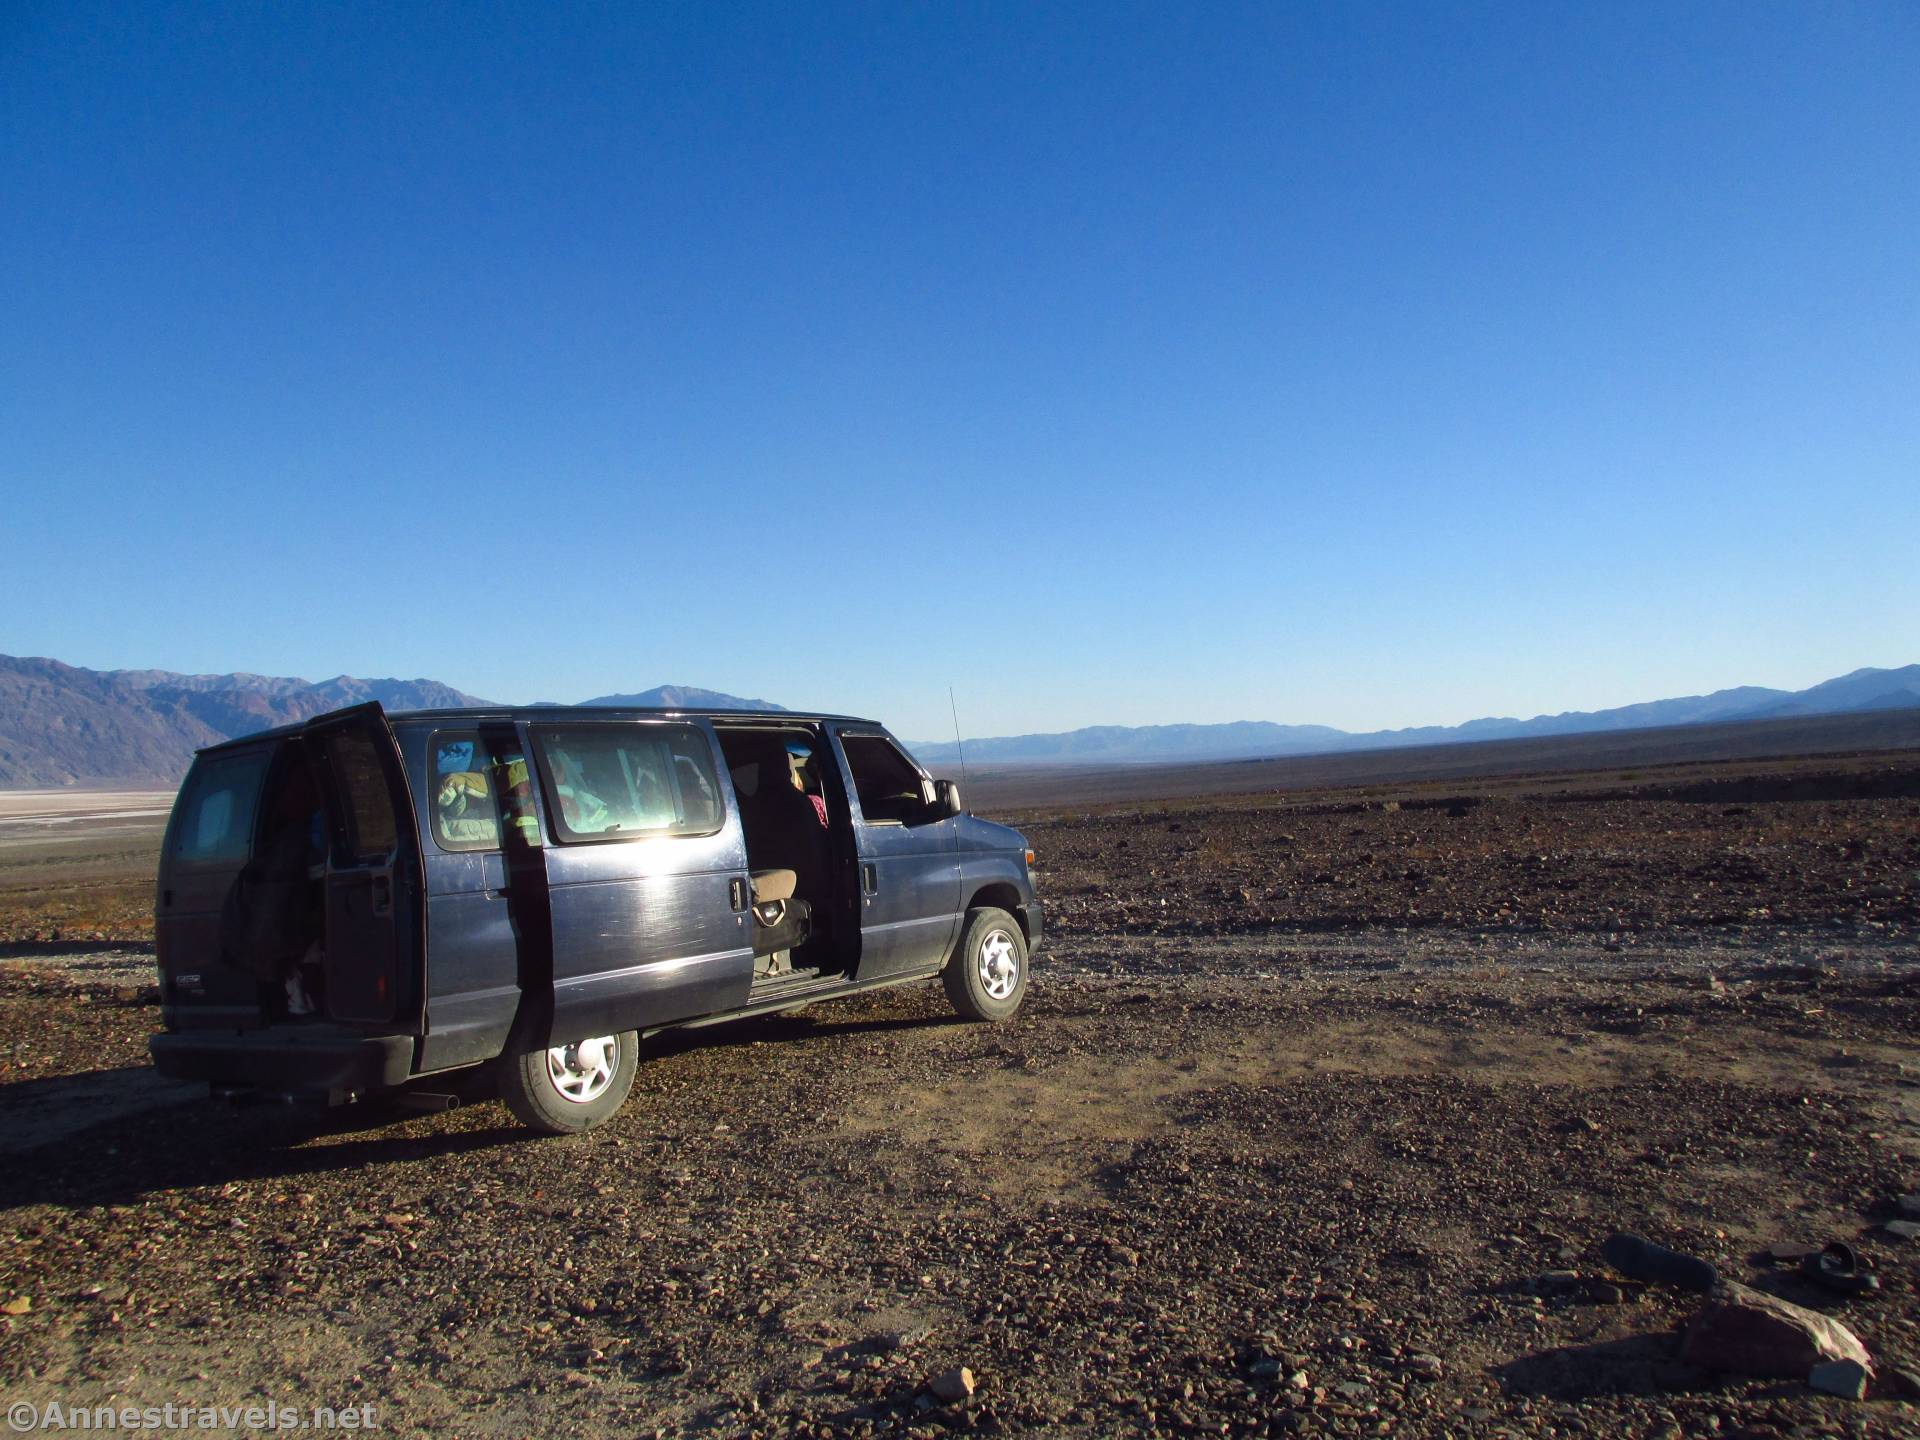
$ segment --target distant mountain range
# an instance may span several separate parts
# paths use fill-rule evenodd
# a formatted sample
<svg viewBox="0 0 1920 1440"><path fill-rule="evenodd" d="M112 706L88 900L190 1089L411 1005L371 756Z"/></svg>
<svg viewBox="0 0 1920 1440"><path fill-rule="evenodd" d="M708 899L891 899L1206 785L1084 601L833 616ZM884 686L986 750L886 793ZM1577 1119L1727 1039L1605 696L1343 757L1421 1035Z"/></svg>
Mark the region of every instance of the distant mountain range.
<svg viewBox="0 0 1920 1440"><path fill-rule="evenodd" d="M48 659L0 656L0 788L47 788L70 785L171 784L183 776L196 748L373 699L392 710L452 708L490 703L437 681L338 677L321 682L250 674L186 675L156 670L92 671ZM770 704L687 687L664 686L634 695L598 697L587 704L713 708L778 709Z"/></svg>
<svg viewBox="0 0 1920 1440"><path fill-rule="evenodd" d="M1920 707L1920 664L1895 669L1861 669L1800 691L1745 687L1590 712L1571 712L1527 718L1483 718L1456 725L1355 733L1322 726L1248 721L1205 725L1187 724L1135 727L1092 727L1066 732L967 740L964 752L969 763L992 762L1118 764L1250 759L1539 736L1561 735L1914 707ZM951 764L957 757L953 742L914 744L914 754L925 764Z"/></svg>
<svg viewBox="0 0 1920 1440"><path fill-rule="evenodd" d="M394 710L482 706L490 703L433 680L363 679L343 675L323 682L248 674L185 675L153 670L91 671L49 659L0 656L0 789L177 782L198 747L373 699ZM1862 669L1801 691L1746 687L1591 712L1573 712L1530 719L1486 718L1455 726L1354 733L1323 726L1247 721L1225 724L1087 728L1069 732L968 740L968 762L1153 763L1242 759L1920 707L1920 664L1896 669ZM579 703L598 706L781 710L778 704L695 687L672 686L601 696ZM924 763L952 764L954 744L933 742L912 747Z"/></svg>
<svg viewBox="0 0 1920 1440"><path fill-rule="evenodd" d="M578 702L582 707L664 708L710 710L730 709L764 711L784 711L787 707L759 699L748 699L698 687L664 685L642 692L606 695Z"/></svg>

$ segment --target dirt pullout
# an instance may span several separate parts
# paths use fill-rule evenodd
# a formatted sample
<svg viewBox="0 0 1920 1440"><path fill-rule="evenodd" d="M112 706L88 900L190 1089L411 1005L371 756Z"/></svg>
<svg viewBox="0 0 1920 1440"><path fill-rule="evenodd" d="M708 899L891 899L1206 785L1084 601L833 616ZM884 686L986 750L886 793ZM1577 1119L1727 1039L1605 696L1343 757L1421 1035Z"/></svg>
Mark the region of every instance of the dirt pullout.
<svg viewBox="0 0 1920 1440"><path fill-rule="evenodd" d="M1127 939L1068 949L1041 972L1027 1012L1002 1028L954 1023L932 987L655 1041L630 1107L605 1130L566 1141L527 1139L493 1103L411 1121L349 1111L319 1129L279 1113L176 1106L136 1115L52 1083L125 1055L110 1021L140 1003L80 998L70 979L45 979L0 994L41 1057L19 1099L71 1111L65 1137L0 1169L0 1301L29 1296L29 1313L0 1321L0 1377L9 1398L373 1401L388 1433L936 1434L948 1428L1052 1434L1512 1434L1913 1433L1920 1411L1893 1398L1854 1405L1793 1386L1718 1379L1678 1366L1672 1332L1689 1310L1683 1296L1542 1280L1554 1271L1600 1280L1597 1244L1628 1227L1816 1304L1830 1299L1749 1259L1774 1240L1856 1239L1885 1282L1878 1299L1838 1307L1888 1370L1920 1360L1915 1253L1876 1228L1914 1180L1920 1000L1910 947L1855 945L1816 963L1720 954L1701 965L1584 948L1430 961L1431 937L1373 936L1273 976L1267 942L1223 938L1176 970L1175 940ZM971 1407L931 1402L924 1382L963 1363L980 1379Z"/></svg>

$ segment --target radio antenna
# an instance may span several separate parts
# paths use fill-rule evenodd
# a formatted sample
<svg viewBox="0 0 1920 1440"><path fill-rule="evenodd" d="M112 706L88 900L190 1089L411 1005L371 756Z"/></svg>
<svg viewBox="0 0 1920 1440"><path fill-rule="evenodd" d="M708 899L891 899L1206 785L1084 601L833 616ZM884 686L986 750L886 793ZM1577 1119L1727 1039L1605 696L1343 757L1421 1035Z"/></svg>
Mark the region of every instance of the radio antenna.
<svg viewBox="0 0 1920 1440"><path fill-rule="evenodd" d="M958 720L953 688L949 686L950 711L952 715L956 741L956 748L961 769L963 784L970 785L964 754L964 747Z"/></svg>

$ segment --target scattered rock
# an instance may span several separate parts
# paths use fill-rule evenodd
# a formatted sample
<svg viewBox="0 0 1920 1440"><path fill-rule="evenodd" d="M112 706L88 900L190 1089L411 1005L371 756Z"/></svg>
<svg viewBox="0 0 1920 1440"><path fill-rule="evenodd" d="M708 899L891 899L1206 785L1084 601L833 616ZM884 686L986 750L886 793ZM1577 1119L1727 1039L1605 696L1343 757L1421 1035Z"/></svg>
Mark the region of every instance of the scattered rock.
<svg viewBox="0 0 1920 1440"><path fill-rule="evenodd" d="M1796 1379L1806 1376L1814 1366L1833 1361L1852 1361L1871 1372L1871 1357L1857 1337L1838 1320L1733 1282L1722 1282L1687 1327L1680 1354L1685 1362L1712 1370L1771 1378Z"/></svg>
<svg viewBox="0 0 1920 1440"><path fill-rule="evenodd" d="M31 1312L32 1306L30 1297L23 1294L10 1299L4 1306L0 1306L0 1312L10 1316L23 1316Z"/></svg>
<svg viewBox="0 0 1920 1440"><path fill-rule="evenodd" d="M1813 1389L1853 1400L1864 1399L1871 1371L1855 1360L1841 1360L1814 1365L1808 1375L1808 1384Z"/></svg>
<svg viewBox="0 0 1920 1440"><path fill-rule="evenodd" d="M1445 1372L1443 1363L1438 1355L1422 1352L1409 1355L1406 1362L1407 1369L1418 1378L1429 1380L1439 1380Z"/></svg>
<svg viewBox="0 0 1920 1440"><path fill-rule="evenodd" d="M1920 1192L1898 1196L1897 1205L1903 1216L1912 1219L1920 1219Z"/></svg>
<svg viewBox="0 0 1920 1440"><path fill-rule="evenodd" d="M928 1389L938 1400L948 1404L961 1404L973 1396L976 1386L975 1377L969 1367L961 1366L934 1377L929 1383Z"/></svg>
<svg viewBox="0 0 1920 1440"><path fill-rule="evenodd" d="M1897 1219L1886 1222L1882 1228L1888 1233L1904 1241L1911 1242L1920 1238L1920 1221Z"/></svg>
<svg viewBox="0 0 1920 1440"><path fill-rule="evenodd" d="M1631 1279L1671 1285L1704 1293L1712 1291L1718 1279L1717 1272L1708 1262L1652 1243L1636 1235L1621 1233L1610 1237L1601 1247L1602 1256L1615 1270Z"/></svg>

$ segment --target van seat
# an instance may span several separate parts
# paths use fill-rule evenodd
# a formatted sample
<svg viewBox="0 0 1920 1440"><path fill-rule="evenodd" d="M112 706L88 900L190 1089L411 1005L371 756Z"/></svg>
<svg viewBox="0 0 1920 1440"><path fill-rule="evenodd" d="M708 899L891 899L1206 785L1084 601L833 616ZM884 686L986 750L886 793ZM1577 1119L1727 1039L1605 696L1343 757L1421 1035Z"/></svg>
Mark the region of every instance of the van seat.
<svg viewBox="0 0 1920 1440"><path fill-rule="evenodd" d="M797 873L793 869L772 868L750 871L754 905L790 900L794 896L798 881Z"/></svg>

